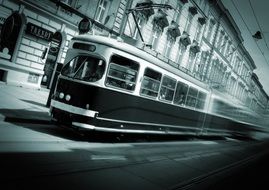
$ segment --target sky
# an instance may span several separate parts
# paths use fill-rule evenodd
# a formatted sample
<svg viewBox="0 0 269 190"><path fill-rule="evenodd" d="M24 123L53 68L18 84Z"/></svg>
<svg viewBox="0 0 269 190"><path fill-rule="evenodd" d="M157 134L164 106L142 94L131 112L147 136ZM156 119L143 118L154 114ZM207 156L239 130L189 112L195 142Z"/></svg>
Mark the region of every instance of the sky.
<svg viewBox="0 0 269 190"><path fill-rule="evenodd" d="M257 75L267 95L269 95L269 0L221 0L224 5L230 13L238 26L241 32L242 38L243 36L244 41L243 43L249 53L253 59L257 68L254 71ZM262 38L263 39L257 40L251 36L257 32L261 30Z"/></svg>

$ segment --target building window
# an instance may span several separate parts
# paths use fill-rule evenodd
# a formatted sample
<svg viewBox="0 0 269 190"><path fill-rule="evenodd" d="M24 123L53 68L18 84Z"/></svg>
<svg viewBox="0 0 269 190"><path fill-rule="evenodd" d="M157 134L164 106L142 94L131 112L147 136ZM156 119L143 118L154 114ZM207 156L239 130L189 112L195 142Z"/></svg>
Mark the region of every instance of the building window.
<svg viewBox="0 0 269 190"><path fill-rule="evenodd" d="M201 77L202 80L202 77L206 76L206 67L209 56L209 53L204 51L201 53L201 57L198 68L198 72Z"/></svg>
<svg viewBox="0 0 269 190"><path fill-rule="evenodd" d="M124 33L129 36L135 39L138 39L139 35L138 27L140 30L140 32L142 28L144 23L144 19L142 15L138 13L137 16L136 18L135 16L135 18L137 22L137 26L134 19L132 16L128 17L127 24L126 29L125 27L125 31Z"/></svg>
<svg viewBox="0 0 269 190"><path fill-rule="evenodd" d="M177 23L181 22L180 21L181 14L183 5L181 1L177 1L177 7L174 13L173 20Z"/></svg>
<svg viewBox="0 0 269 190"><path fill-rule="evenodd" d="M225 55L227 47L228 37L226 36L224 36L222 44L220 48L220 52L224 55Z"/></svg>
<svg viewBox="0 0 269 190"><path fill-rule="evenodd" d="M133 36L134 39L138 39L137 38L139 34L139 31L137 30L141 30L142 26L142 19L139 17L138 16L137 24L138 25L134 27Z"/></svg>
<svg viewBox="0 0 269 190"><path fill-rule="evenodd" d="M228 59L228 58L230 55L229 56L231 47L231 43L232 42L228 41L226 50L225 55L227 59Z"/></svg>
<svg viewBox="0 0 269 190"><path fill-rule="evenodd" d="M188 15L188 16L185 27L185 31L188 33L190 33L191 23L192 25L193 16L190 12Z"/></svg>
<svg viewBox="0 0 269 190"><path fill-rule="evenodd" d="M186 51L187 47L180 42L179 43L179 48L177 62L179 65L182 65L183 57Z"/></svg>
<svg viewBox="0 0 269 190"><path fill-rule="evenodd" d="M241 61L239 57L237 56L236 56L234 64L234 71L237 72L239 71L240 63Z"/></svg>
<svg viewBox="0 0 269 190"><path fill-rule="evenodd" d="M168 58L170 57L170 55L172 48L174 44L174 40L171 36L170 38L168 34L167 42L165 47L164 56Z"/></svg>
<svg viewBox="0 0 269 190"><path fill-rule="evenodd" d="M203 26L198 22L197 27L195 38L195 40L199 42L201 37L202 31Z"/></svg>
<svg viewBox="0 0 269 190"><path fill-rule="evenodd" d="M152 49L156 50L158 46L158 42L160 38L161 34L162 31L160 27L154 26L156 27L153 27L152 35L151 36L150 43L149 43L152 47Z"/></svg>
<svg viewBox="0 0 269 190"><path fill-rule="evenodd" d="M229 84L230 88L229 91L233 96L235 93L235 88L236 84L235 86L236 82L235 78L231 77L230 80L230 86Z"/></svg>
<svg viewBox="0 0 269 190"><path fill-rule="evenodd" d="M214 30L215 21L213 19L209 19L211 20L207 23L210 23L208 25L208 29L206 34L205 34L208 41L211 41L212 34L214 33L213 28Z"/></svg>
<svg viewBox="0 0 269 190"><path fill-rule="evenodd" d="M213 59L211 63L212 65L212 66L209 72L210 75L209 76L210 81L212 81L216 82L217 74L217 69L218 61L216 58L214 61Z"/></svg>
<svg viewBox="0 0 269 190"><path fill-rule="evenodd" d="M242 66L242 79L243 77L245 81L247 81L248 75L248 70L245 64Z"/></svg>
<svg viewBox="0 0 269 190"><path fill-rule="evenodd" d="M221 47L224 39L224 32L221 30L218 35L218 43L217 41L216 47L219 48L219 51Z"/></svg>
<svg viewBox="0 0 269 190"><path fill-rule="evenodd" d="M225 55L228 60L229 55L230 57L231 47L231 42L228 38L226 43L227 43L226 51L225 49Z"/></svg>
<svg viewBox="0 0 269 190"><path fill-rule="evenodd" d="M223 80L223 84L226 90L228 90L228 84L229 78L231 74L230 72L224 72Z"/></svg>
<svg viewBox="0 0 269 190"><path fill-rule="evenodd" d="M239 82L238 87L236 93L237 98L241 100L243 99L243 94L244 88L242 84L240 83Z"/></svg>
<svg viewBox="0 0 269 190"><path fill-rule="evenodd" d="M108 1L104 0L100 0L98 5L96 14L95 16L95 20L101 23L104 23L104 21L108 11L108 5L109 5Z"/></svg>
<svg viewBox="0 0 269 190"><path fill-rule="evenodd" d="M222 37L222 38L219 49L222 54L223 54L223 52L225 48L226 42L225 38L225 34L223 32Z"/></svg>
<svg viewBox="0 0 269 190"><path fill-rule="evenodd" d="M229 50L229 54L227 56L228 61L231 62L232 62L234 53L236 50L232 45L231 43Z"/></svg>
<svg viewBox="0 0 269 190"><path fill-rule="evenodd" d="M201 76L199 72L200 71L200 67L203 65L201 65L202 53L201 53L199 54L198 54L195 60L193 69L193 73L201 79Z"/></svg>
<svg viewBox="0 0 269 190"><path fill-rule="evenodd" d="M188 65L187 69L192 72L193 68L193 65L196 55L197 54L192 51L189 51L189 58Z"/></svg>

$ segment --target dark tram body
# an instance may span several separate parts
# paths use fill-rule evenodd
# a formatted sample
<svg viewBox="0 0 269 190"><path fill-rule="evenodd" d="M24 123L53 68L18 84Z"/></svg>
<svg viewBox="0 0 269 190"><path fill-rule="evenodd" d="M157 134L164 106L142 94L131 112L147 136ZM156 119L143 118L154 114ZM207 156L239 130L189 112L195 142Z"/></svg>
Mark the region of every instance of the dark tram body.
<svg viewBox="0 0 269 190"><path fill-rule="evenodd" d="M81 35L72 39L65 61L65 63L58 79L56 88L52 99L50 108L52 119L60 123L64 123L77 128L107 132L132 133L167 134L208 135L219 135L224 136L237 135L248 136L260 130L260 126L256 122L252 123L247 119L254 117L250 110L242 112L243 108L239 108L225 100L225 96L220 94L216 94L213 89L183 72L139 49L115 39L99 36ZM237 115L232 111L241 113Z"/></svg>

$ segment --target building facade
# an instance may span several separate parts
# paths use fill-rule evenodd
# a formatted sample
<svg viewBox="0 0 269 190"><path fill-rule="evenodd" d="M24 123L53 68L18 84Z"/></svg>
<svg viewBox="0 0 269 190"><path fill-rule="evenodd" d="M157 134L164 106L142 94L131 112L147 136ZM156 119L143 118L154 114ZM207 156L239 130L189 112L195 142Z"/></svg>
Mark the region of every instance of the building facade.
<svg viewBox="0 0 269 190"><path fill-rule="evenodd" d="M219 91L223 94L227 94L227 98L240 106L248 107L256 112L263 113L268 103L268 96L264 91L262 86L254 72L256 66L253 60L243 45L243 40L239 29L230 14L226 10L221 1L209 0L153 0L155 1L146 0L142 1L134 0L131 5L131 9L134 13L135 17L131 14L129 14L122 37L125 41L145 50L157 57L190 75L208 84L209 88ZM168 4L172 8L160 7L154 8L154 4ZM142 9L141 7L151 5L151 9L148 8ZM143 37L139 36L138 27Z"/></svg>
<svg viewBox="0 0 269 190"><path fill-rule="evenodd" d="M0 26L1 30L0 53L0 80L8 83L39 88L44 87L50 88L51 84L51 80L56 64L62 64L64 60L70 39L79 33L78 28L79 22L84 18L89 19L92 23L92 33L96 34L115 35L119 35L119 31L122 18L127 5L127 0L118 1L106 0L64 0L58 1L53 0L49 1L37 0L0 0Z"/></svg>
<svg viewBox="0 0 269 190"><path fill-rule="evenodd" d="M116 1L110 0L52 0L48 1L38 0L0 0L0 27L1 31L0 46L0 81L38 88L42 87L51 88L51 79L55 73L57 65L63 64L70 39L75 35L79 34L78 26L83 19L89 20L91 24L89 33L93 35L102 35L120 37L126 42L151 54L178 69L207 84L210 89L219 91L236 103L250 108L258 112L263 112L268 104L268 97L254 72L256 66L253 60L243 45L243 40L239 30L230 14L226 10L221 1L213 0L120 0Z"/></svg>

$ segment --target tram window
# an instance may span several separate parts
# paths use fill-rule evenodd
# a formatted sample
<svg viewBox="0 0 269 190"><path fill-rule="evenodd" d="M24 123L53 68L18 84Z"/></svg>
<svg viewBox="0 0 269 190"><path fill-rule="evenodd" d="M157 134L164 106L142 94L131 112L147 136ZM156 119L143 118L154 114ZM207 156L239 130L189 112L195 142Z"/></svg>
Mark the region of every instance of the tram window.
<svg viewBox="0 0 269 190"><path fill-rule="evenodd" d="M97 80L101 79L104 73L105 67L105 62L102 60L98 58L87 56L77 56L65 65L64 66L61 73L62 75L86 81L93 82L97 81Z"/></svg>
<svg viewBox="0 0 269 190"><path fill-rule="evenodd" d="M180 105L184 106L182 105L185 105L187 92L188 92L188 85L183 83L179 81L177 84L177 86L174 100L174 104Z"/></svg>
<svg viewBox="0 0 269 190"><path fill-rule="evenodd" d="M207 95L203 92L199 91L198 96L196 107L196 108L201 109L203 109L205 104L206 96Z"/></svg>
<svg viewBox="0 0 269 190"><path fill-rule="evenodd" d="M186 105L191 107L195 107L197 99L198 91L198 90L192 87L190 87L188 93L186 103Z"/></svg>
<svg viewBox="0 0 269 190"><path fill-rule="evenodd" d="M135 88L139 65L137 62L131 60L117 55L113 55L110 62L108 72L106 83L107 85L133 91Z"/></svg>
<svg viewBox="0 0 269 190"><path fill-rule="evenodd" d="M164 76L163 79L161 87L160 94L159 98L162 100L172 101L173 99L174 94L176 85L176 80L166 76Z"/></svg>
<svg viewBox="0 0 269 190"><path fill-rule="evenodd" d="M153 97L157 97L158 95L159 90L160 86L160 82L161 80L162 74L151 69L147 68L146 67L142 82L140 93L142 95Z"/></svg>

